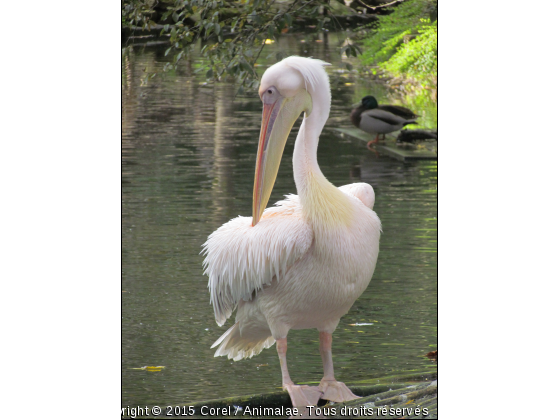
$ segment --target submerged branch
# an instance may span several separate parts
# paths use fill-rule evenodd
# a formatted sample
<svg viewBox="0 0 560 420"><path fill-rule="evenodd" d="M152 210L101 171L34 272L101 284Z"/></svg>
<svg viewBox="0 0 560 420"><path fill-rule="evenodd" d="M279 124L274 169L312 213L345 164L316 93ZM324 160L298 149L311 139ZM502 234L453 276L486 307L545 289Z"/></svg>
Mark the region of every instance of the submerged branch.
<svg viewBox="0 0 560 420"><path fill-rule="evenodd" d="M404 1L406 0L396 0L392 2L383 4L378 6L373 7L366 4L360 0L357 0L358 2L367 8L373 11L383 8L391 6L395 4L398 4Z"/></svg>

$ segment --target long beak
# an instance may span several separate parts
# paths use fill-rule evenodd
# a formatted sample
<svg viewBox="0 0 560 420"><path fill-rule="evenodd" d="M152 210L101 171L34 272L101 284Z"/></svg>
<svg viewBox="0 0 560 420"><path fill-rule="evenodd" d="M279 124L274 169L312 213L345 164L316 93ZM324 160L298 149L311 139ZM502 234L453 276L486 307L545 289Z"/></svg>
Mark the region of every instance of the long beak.
<svg viewBox="0 0 560 420"><path fill-rule="evenodd" d="M276 178L284 148L289 132L292 127L295 119L287 128L285 118L278 118L287 99L280 97L277 101L271 104L264 104L263 109L261 129L258 148L254 183L253 198L252 225L255 226L259 221L265 209L271 194Z"/></svg>

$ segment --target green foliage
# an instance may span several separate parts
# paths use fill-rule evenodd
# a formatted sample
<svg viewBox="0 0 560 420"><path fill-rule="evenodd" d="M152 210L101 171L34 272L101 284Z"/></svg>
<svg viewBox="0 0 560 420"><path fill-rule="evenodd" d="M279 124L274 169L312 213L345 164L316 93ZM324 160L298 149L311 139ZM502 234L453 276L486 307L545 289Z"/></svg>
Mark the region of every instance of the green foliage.
<svg viewBox="0 0 560 420"><path fill-rule="evenodd" d="M401 45L390 59L380 64L381 68L388 71L393 74L400 75L409 78L414 78L419 80L423 80L436 75L437 71L437 21L430 23L429 20L422 20L423 24L417 28L419 35L408 42Z"/></svg>
<svg viewBox="0 0 560 420"><path fill-rule="evenodd" d="M361 63L368 67L376 66L396 77L411 78L421 83L428 82L435 82L437 67L437 21L430 22L429 17L431 12L437 9L437 4L435 0L410 0L396 7L393 13L380 17L374 33L366 38L363 43L364 51L360 56ZM374 74L377 70L371 69Z"/></svg>
<svg viewBox="0 0 560 420"><path fill-rule="evenodd" d="M187 55L192 48L199 48L210 64L205 70L208 78L221 79L228 76L234 77L241 85L240 91L244 86L250 88L258 86L257 74L254 68L267 39L276 39L282 31L291 26L296 17L306 17L317 22L315 31L319 31L331 21L329 0L294 0L278 3L273 0L159 0L124 0L122 4L122 20L124 28L148 30L161 27L160 36L168 37L170 45L164 55L173 54L173 60L165 66L164 70L176 69L179 62ZM282 53L278 53L276 59L283 59ZM146 80L154 75L146 75Z"/></svg>

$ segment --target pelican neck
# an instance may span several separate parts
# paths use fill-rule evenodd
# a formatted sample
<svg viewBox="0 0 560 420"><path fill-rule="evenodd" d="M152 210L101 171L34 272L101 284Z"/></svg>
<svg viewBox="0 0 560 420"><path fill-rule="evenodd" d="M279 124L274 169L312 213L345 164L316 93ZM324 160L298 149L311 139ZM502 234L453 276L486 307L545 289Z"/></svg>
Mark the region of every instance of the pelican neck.
<svg viewBox="0 0 560 420"><path fill-rule="evenodd" d="M326 179L318 165L317 158L317 151L319 140L319 136L328 118L330 109L330 93L328 89L317 96L312 93L313 109L310 115L305 115L295 143L293 159L294 178L304 217L316 227L325 226L329 227L325 232L337 232L332 229L341 226L347 226L351 223L353 211L351 204L347 196ZM319 228L316 233L323 230Z"/></svg>
<svg viewBox="0 0 560 420"><path fill-rule="evenodd" d="M321 95L311 92L313 107L312 111L309 115L305 114L295 142L293 158L293 162L294 178L299 196L305 195L308 184L314 180L326 180L318 164L317 157L317 153L319 138L330 112L330 92L327 91Z"/></svg>

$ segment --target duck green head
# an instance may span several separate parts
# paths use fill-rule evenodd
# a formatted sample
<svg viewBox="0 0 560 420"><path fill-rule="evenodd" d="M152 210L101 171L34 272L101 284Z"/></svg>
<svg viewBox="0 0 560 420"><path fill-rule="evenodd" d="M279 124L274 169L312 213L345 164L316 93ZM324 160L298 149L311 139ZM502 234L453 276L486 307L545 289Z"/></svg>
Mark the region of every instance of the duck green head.
<svg viewBox="0 0 560 420"><path fill-rule="evenodd" d="M362 106L366 108L367 109L374 109L378 107L378 103L376 99L372 96L371 95L364 97L362 100Z"/></svg>

